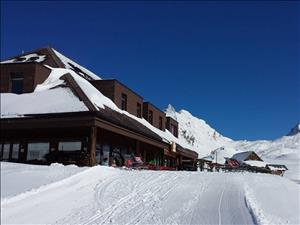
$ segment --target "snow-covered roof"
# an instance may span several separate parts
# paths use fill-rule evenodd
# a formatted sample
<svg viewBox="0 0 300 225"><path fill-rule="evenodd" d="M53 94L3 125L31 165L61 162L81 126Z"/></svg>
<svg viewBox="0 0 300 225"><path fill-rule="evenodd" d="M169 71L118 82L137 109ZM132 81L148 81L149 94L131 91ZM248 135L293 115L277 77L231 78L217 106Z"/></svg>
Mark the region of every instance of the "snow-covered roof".
<svg viewBox="0 0 300 225"><path fill-rule="evenodd" d="M94 73L82 66L70 59L53 48L52 49L55 54L61 61L64 65L66 69L76 70L74 71L80 74L78 75L85 76L87 75L89 77L85 77L89 80L92 79L94 80L97 80L102 79Z"/></svg>
<svg viewBox="0 0 300 225"><path fill-rule="evenodd" d="M36 49L36 50L26 53L20 55L11 59L7 60L1 62L1 64L20 63L25 63L32 62L43 63L48 62L47 59L50 58L55 62L56 66L56 67L70 69L74 71L79 75L84 78L88 80L97 80L101 79L100 77L91 71L75 62L58 51L52 48L47 47L47 48Z"/></svg>
<svg viewBox="0 0 300 225"><path fill-rule="evenodd" d="M284 165L274 164L267 164L267 166L270 170L274 171L279 170L285 171L289 169Z"/></svg>
<svg viewBox="0 0 300 225"><path fill-rule="evenodd" d="M52 89L45 91L39 91L31 93L27 93L19 95L10 93L1 93L1 118L16 117L23 116L27 114L32 114L55 113L68 112L83 111L87 111L88 109L83 102L78 99L72 92L69 88L57 87L59 88Z"/></svg>
<svg viewBox="0 0 300 225"><path fill-rule="evenodd" d="M256 167L260 167L265 168L267 164L266 162L254 160L247 160L249 161L244 161L244 165L245 164Z"/></svg>
<svg viewBox="0 0 300 225"><path fill-rule="evenodd" d="M36 53L30 53L32 54L22 55L22 56L7 60L3 61L0 62L1 64L16 63L20 63L33 62L37 62L39 63L44 61L46 57L46 55L39 55Z"/></svg>
<svg viewBox="0 0 300 225"><path fill-rule="evenodd" d="M254 153L255 155L255 152L251 151L248 151L244 152L240 152L233 155L232 158L240 162L242 162L246 160L250 155Z"/></svg>

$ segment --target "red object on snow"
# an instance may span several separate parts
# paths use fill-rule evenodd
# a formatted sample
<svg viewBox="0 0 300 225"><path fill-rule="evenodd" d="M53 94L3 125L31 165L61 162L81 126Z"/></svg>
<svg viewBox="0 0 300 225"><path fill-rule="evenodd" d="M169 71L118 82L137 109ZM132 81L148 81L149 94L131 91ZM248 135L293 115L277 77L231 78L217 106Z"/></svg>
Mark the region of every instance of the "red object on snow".
<svg viewBox="0 0 300 225"><path fill-rule="evenodd" d="M240 166L240 164L237 160L233 159L228 159L228 165L232 168L236 168Z"/></svg>

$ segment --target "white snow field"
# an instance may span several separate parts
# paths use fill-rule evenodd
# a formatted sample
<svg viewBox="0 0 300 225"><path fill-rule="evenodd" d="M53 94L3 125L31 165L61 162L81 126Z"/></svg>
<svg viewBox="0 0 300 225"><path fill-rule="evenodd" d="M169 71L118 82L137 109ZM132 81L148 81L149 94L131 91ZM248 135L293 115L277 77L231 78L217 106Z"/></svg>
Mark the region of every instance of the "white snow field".
<svg viewBox="0 0 300 225"><path fill-rule="evenodd" d="M284 177L266 174L189 172L177 171L131 171L100 166L88 168L79 168L75 166L63 166L56 164L49 166L36 166L1 162L1 190L3 194L1 198L1 224L126 224L130 225L139 224L235 224L241 225L248 224L300 224L299 211L299 204L300 186Z"/></svg>

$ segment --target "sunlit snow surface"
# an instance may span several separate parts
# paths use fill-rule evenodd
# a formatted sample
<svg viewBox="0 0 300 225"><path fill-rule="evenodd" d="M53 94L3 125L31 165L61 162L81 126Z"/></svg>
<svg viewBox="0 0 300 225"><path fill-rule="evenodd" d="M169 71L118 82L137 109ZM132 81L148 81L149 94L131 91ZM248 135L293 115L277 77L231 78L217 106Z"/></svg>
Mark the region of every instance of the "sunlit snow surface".
<svg viewBox="0 0 300 225"><path fill-rule="evenodd" d="M1 162L1 189L4 194L1 197L1 224L152 224L246 224L300 224L299 213L299 202L300 186L293 182L283 177L265 174L237 173L222 173L167 171L130 171L98 166L90 168L78 168L74 166L65 167L57 164L50 166L36 166Z"/></svg>

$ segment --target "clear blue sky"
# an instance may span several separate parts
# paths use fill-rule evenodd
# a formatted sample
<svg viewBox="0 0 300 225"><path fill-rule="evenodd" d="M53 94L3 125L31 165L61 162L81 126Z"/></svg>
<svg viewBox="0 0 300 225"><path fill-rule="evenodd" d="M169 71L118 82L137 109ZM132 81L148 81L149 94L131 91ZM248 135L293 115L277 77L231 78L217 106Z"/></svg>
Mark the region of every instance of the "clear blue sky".
<svg viewBox="0 0 300 225"><path fill-rule="evenodd" d="M296 2L198 2L95 2L1 2L1 60L25 51L49 45L100 75L103 79L114 77L126 84L159 107L164 109L170 102L177 110L184 109L201 118L224 135L236 139L275 139L287 133L300 119L300 3Z"/></svg>

